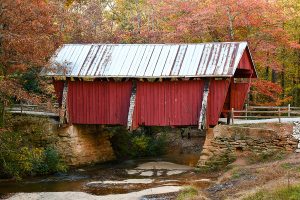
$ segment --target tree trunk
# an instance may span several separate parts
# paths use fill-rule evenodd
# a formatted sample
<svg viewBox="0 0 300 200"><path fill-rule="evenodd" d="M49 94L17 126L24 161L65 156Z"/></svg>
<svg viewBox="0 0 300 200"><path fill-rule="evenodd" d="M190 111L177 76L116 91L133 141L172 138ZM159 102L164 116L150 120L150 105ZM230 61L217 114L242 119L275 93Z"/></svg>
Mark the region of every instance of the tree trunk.
<svg viewBox="0 0 300 200"><path fill-rule="evenodd" d="M281 80L282 94L282 98L286 97L285 96L285 67L283 64L283 68L281 72Z"/></svg>
<svg viewBox="0 0 300 200"><path fill-rule="evenodd" d="M2 101L0 104L1 113L0 114L0 127L3 127L4 126L5 116L5 103Z"/></svg>
<svg viewBox="0 0 300 200"><path fill-rule="evenodd" d="M272 83L276 83L277 81L277 72L273 69L272 68L271 79Z"/></svg>
<svg viewBox="0 0 300 200"><path fill-rule="evenodd" d="M234 41L234 34L233 21L234 19L230 11L230 9L227 5L227 14L229 22L229 30L230 40L233 41Z"/></svg>
<svg viewBox="0 0 300 200"><path fill-rule="evenodd" d="M137 10L137 27L138 25L137 29L138 27L137 33L140 34L141 26L141 12L139 8L139 0L135 0L135 2Z"/></svg>
<svg viewBox="0 0 300 200"><path fill-rule="evenodd" d="M296 81L296 103L298 107L300 104L299 100L300 94L299 86L300 72L298 67L297 66ZM298 65L300 65L300 52L298 49Z"/></svg>
<svg viewBox="0 0 300 200"><path fill-rule="evenodd" d="M265 72L265 80L269 80L269 67L267 65Z"/></svg>

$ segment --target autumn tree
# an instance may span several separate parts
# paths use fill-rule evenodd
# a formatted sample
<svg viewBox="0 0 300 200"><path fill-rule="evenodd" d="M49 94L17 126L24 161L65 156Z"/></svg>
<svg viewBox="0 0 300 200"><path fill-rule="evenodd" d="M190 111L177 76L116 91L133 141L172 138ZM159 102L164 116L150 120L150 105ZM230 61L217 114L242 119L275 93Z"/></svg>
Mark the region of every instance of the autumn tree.
<svg viewBox="0 0 300 200"><path fill-rule="evenodd" d="M222 1L214 0L197 1L191 0L184 1L180 0L69 0L62 1L58 0L38 1L28 0L2 0L0 4L0 65L1 85L7 85L9 80L14 87L13 91L23 88L18 83L20 73L29 68L43 66L61 42L68 43L185 43L237 41L248 41L259 73L259 80L253 83L253 103L262 104L266 103L279 104L290 102L293 95L295 105L300 105L300 55L299 51L300 41L300 19L299 14L300 6L298 0L280 0L276 1L258 0L226 0ZM20 95L15 95L2 87L1 94L2 105L12 96L18 99L30 94L20 89Z"/></svg>
<svg viewBox="0 0 300 200"><path fill-rule="evenodd" d="M55 14L55 9L48 1L24 0L1 0L0 3L0 103L2 120L1 121L3 124L4 109L8 104L10 99L21 100L36 100L36 98L23 89L19 82L20 74L30 68L45 66L49 58L60 44L60 40L54 18Z"/></svg>
<svg viewBox="0 0 300 200"><path fill-rule="evenodd" d="M163 41L172 42L212 42L235 41L248 41L252 52L253 52L260 78L268 81L257 83L255 86L266 87L256 91L265 91L275 85L278 89L269 93L276 94L265 98L260 96L255 92L257 98L268 99L274 104L280 104L291 99L287 97L279 94L283 91L278 84L278 75L283 70L280 58L283 49L292 48L292 39L288 31L284 29L284 24L288 19L288 15L276 1L256 0L229 0L219 1L215 0L199 1L185 1L173 0L165 1L151 0L155 8L157 22L162 28L161 36ZM256 103L261 103L265 101L257 101L254 99ZM258 87L253 88L258 90Z"/></svg>

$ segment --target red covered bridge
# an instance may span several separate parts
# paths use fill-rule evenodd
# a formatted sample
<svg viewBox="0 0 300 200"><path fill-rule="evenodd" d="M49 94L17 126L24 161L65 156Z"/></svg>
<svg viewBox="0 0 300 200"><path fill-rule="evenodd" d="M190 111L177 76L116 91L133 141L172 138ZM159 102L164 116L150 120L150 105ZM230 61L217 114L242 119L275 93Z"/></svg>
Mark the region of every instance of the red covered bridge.
<svg viewBox="0 0 300 200"><path fill-rule="evenodd" d="M251 79L257 76L248 46L246 42L230 42L226 43L178 44L66 44L61 47L52 58L50 66L42 71L44 76L52 77L59 103L62 107L61 120L73 124L88 124L121 125L134 129L141 125L148 126L197 126L201 129L210 126L216 125L223 111L231 108L242 109L250 86Z"/></svg>

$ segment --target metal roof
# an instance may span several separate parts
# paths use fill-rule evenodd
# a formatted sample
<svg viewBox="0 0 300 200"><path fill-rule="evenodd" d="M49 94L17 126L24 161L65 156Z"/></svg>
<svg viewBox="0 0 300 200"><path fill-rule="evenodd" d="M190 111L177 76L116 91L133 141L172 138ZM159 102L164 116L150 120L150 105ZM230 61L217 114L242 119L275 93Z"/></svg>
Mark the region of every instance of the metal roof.
<svg viewBox="0 0 300 200"><path fill-rule="evenodd" d="M41 74L47 76L84 77L94 78L99 77L113 77L142 78L160 78L183 77L230 77L234 75L244 51L248 49L247 42L227 42L225 43L211 43L189 44L66 44L57 50L56 54L51 59L49 67L43 69Z"/></svg>

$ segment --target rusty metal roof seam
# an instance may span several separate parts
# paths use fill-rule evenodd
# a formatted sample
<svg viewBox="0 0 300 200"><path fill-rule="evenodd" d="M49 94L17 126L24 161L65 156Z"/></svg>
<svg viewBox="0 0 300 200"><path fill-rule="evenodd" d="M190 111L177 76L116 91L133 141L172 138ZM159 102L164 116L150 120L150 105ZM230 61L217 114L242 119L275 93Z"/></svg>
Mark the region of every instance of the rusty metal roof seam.
<svg viewBox="0 0 300 200"><path fill-rule="evenodd" d="M100 77L118 78L122 77L127 78L152 78L209 77L229 77L233 76L243 54L247 50L250 54L251 62L254 64L247 42L223 42L221 43L178 44L64 44L58 49L50 60L48 68L43 68L40 75L52 77L54 76L99 78Z"/></svg>

